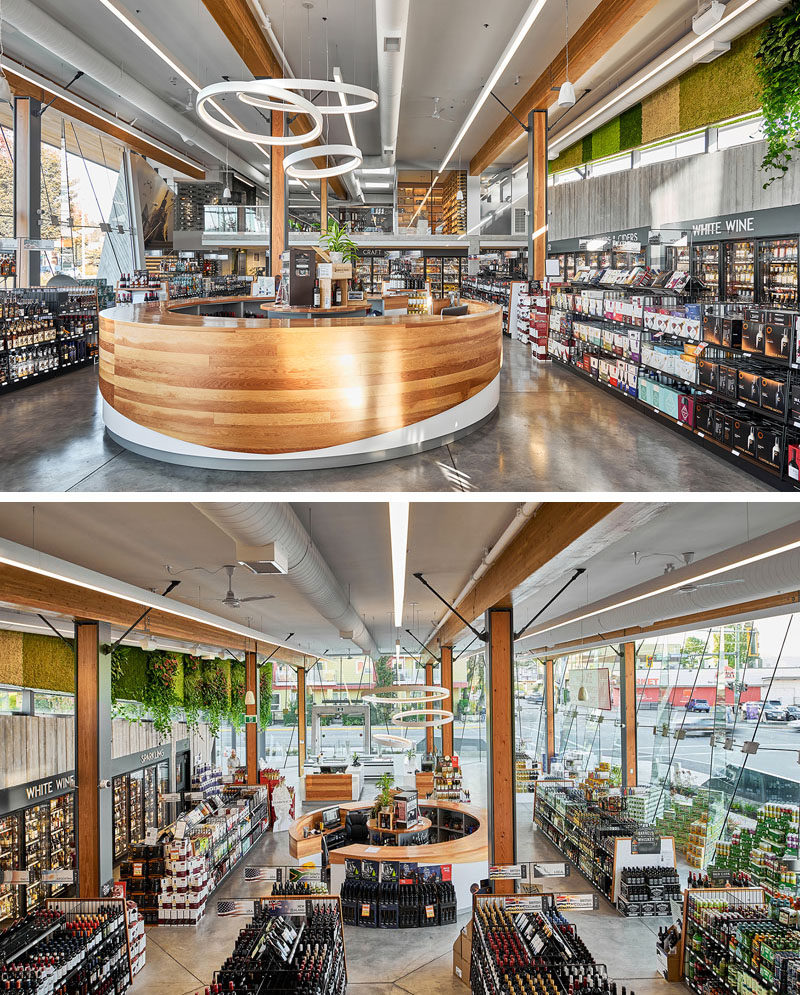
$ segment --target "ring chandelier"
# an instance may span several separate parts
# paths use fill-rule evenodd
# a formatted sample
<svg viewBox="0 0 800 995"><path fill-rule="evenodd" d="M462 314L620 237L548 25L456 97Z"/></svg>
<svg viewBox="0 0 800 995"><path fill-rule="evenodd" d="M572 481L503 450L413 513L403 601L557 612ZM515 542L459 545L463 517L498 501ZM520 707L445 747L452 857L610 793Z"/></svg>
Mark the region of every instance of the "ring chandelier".
<svg viewBox="0 0 800 995"><path fill-rule="evenodd" d="M241 81L224 81L207 86L198 93L196 103L197 113L206 124L230 138L234 138L261 145L299 146L315 140L322 132L322 117L328 115L347 115L365 112L378 106L378 93L365 87L338 81L286 78L265 80ZM263 109L297 114L305 113L312 119L312 128L301 135L263 135L246 131L222 122L209 111L207 104L213 98L225 94L233 94L243 103ZM301 148L288 155L284 162L284 172L290 177L301 180L320 180L343 175L358 168L364 159L360 149L353 145L326 144L310 149ZM340 103L317 106L301 95L301 89L337 93L340 97ZM298 163L306 162L320 156L345 156L345 162L319 169L308 167L298 169ZM361 101L353 104L347 102L347 96L352 96Z"/></svg>
<svg viewBox="0 0 800 995"><path fill-rule="evenodd" d="M206 124L230 138L248 141L254 144L262 144L284 146L300 145L315 139L321 134L323 124L321 112L311 101L278 85L271 80L261 80L247 81L224 81L209 85L198 92L196 100L196 109L199 116ZM305 113L311 117L313 125L310 130L300 135L275 136L271 134L260 134L246 131L222 122L210 112L206 105L210 100L221 95L234 94L240 98L243 93L254 94L258 97L274 98L271 109L278 109L287 113Z"/></svg>
<svg viewBox="0 0 800 995"><path fill-rule="evenodd" d="M403 736L386 733L372 733L373 740L389 746L398 746L405 749L412 748L415 744L408 738Z"/></svg>
<svg viewBox="0 0 800 995"><path fill-rule="evenodd" d="M406 728L417 727L426 727L439 728L455 721L453 712L445 709L431 708L423 708L421 709L409 709L397 712L391 716L392 723ZM428 720L410 723L405 720L410 717L417 717L420 716L429 716Z"/></svg>
<svg viewBox="0 0 800 995"><path fill-rule="evenodd" d="M444 700L450 696L450 691L442 686L410 685L393 685L375 688L371 694L361 696L362 701L376 705L389 705L393 706L406 704L425 705ZM411 692L425 692L425 697L415 696L405 692ZM385 695L392 695L392 697L382 697Z"/></svg>

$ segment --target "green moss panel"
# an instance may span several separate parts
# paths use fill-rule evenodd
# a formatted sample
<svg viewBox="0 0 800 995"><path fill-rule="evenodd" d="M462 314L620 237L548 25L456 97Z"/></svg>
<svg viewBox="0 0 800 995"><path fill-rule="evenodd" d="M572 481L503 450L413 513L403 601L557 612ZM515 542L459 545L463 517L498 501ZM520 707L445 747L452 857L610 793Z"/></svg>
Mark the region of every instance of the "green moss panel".
<svg viewBox="0 0 800 995"><path fill-rule="evenodd" d="M620 151L620 117L616 117L591 133L591 160L604 158L616 154Z"/></svg>
<svg viewBox="0 0 800 995"><path fill-rule="evenodd" d="M126 700L139 701L143 700L147 677L147 663L148 653L137 647L125 647L122 675L117 688L117 697Z"/></svg>
<svg viewBox="0 0 800 995"><path fill-rule="evenodd" d="M626 151L642 145L642 104L640 103L622 113L619 119L620 124L619 151Z"/></svg>
<svg viewBox="0 0 800 995"><path fill-rule="evenodd" d="M74 693L74 651L59 638L29 633L23 633L23 661L22 682L26 687Z"/></svg>
<svg viewBox="0 0 800 995"><path fill-rule="evenodd" d="M0 684L8 684L20 686L23 684L23 634L19 632L4 631L0 632Z"/></svg>
<svg viewBox="0 0 800 995"><path fill-rule="evenodd" d="M645 145L668 137L677 134L680 130L680 80L676 79L649 96L642 101L642 135L641 144Z"/></svg>
<svg viewBox="0 0 800 995"><path fill-rule="evenodd" d="M176 671L173 681L172 689L177 703L182 704L184 700L185 685L184 670L184 658L182 654L174 654L178 661L178 665Z"/></svg>
<svg viewBox="0 0 800 995"><path fill-rule="evenodd" d="M757 76L755 55L760 43L761 25L731 43L730 51L713 62L696 66L680 78L680 131L684 132L705 127L714 123L755 111L760 107L761 86Z"/></svg>
<svg viewBox="0 0 800 995"><path fill-rule="evenodd" d="M581 163L586 163L592 161L592 135L590 134L582 138L582 154Z"/></svg>
<svg viewBox="0 0 800 995"><path fill-rule="evenodd" d="M552 173L574 168L582 164L583 160L583 143L580 141L563 150L557 159L549 162L549 171Z"/></svg>

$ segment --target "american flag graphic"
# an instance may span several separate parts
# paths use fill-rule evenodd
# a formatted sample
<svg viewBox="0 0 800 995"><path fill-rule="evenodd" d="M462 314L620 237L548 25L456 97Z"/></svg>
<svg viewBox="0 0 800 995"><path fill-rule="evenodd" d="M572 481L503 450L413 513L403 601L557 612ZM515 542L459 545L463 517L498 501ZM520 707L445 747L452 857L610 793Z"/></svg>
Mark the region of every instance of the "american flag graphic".
<svg viewBox="0 0 800 995"><path fill-rule="evenodd" d="M254 913L254 902L251 900L224 900L217 902L217 912L218 916L239 916L243 915L252 916Z"/></svg>

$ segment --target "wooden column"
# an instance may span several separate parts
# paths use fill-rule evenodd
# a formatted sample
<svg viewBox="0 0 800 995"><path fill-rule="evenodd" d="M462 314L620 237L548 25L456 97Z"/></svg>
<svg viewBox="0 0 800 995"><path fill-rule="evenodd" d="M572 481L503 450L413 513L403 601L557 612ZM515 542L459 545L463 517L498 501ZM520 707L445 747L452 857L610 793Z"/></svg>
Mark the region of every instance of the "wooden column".
<svg viewBox="0 0 800 995"><path fill-rule="evenodd" d="M428 726L425 731L426 747L426 752L431 755L434 750L434 736L435 730L433 726ZM431 659L425 665L425 684L428 686L434 686L434 676L433 659Z"/></svg>
<svg viewBox="0 0 800 995"><path fill-rule="evenodd" d="M516 864L515 776L514 757L515 746L513 613L510 606L495 606L487 612L486 628L488 633L486 673L488 762L487 761L489 832L489 864ZM498 894L514 893L514 881L497 881L494 888Z"/></svg>
<svg viewBox="0 0 800 995"><path fill-rule="evenodd" d="M303 667L297 669L298 719L298 771L301 776L303 775L306 756L306 671L304 662Z"/></svg>
<svg viewBox="0 0 800 995"><path fill-rule="evenodd" d="M328 183L326 178L320 182L320 213L321 219L320 224L321 234L327 231L328 210Z"/></svg>
<svg viewBox="0 0 800 995"><path fill-rule="evenodd" d="M638 758L636 700L636 664L635 643L627 642L622 645L620 655L620 698L622 787L633 787L637 786Z"/></svg>
<svg viewBox="0 0 800 995"><path fill-rule="evenodd" d="M38 239L41 231L39 210L41 205L41 133L40 102L30 97L15 97L13 114L15 148L14 163L14 233L17 238L24 237ZM40 251L18 251L17 266L17 287L39 286L40 282Z"/></svg>
<svg viewBox="0 0 800 995"><path fill-rule="evenodd" d="M259 692L259 681L256 652L247 651L245 655L245 693L252 692L256 701L251 705L245 705L245 712L247 716L258 716ZM246 749L247 783L253 785L258 783L258 721L246 724Z"/></svg>
<svg viewBox="0 0 800 995"><path fill-rule="evenodd" d="M547 252L547 204L548 148L547 110L538 109L530 112L528 119L528 273L528 279L541 281L545 280L545 263Z"/></svg>
<svg viewBox="0 0 800 995"><path fill-rule="evenodd" d="M113 816L111 787L100 788L101 782L110 778L111 756L111 683L110 654L101 653L101 643L109 641L109 627L96 621L75 620L75 770L76 784L75 807L75 833L78 869L78 895L85 898L101 897L103 885L113 879Z"/></svg>
<svg viewBox="0 0 800 995"><path fill-rule="evenodd" d="M281 255L287 246L287 214L286 189L284 168L285 146L271 146L270 180L270 273L274 276L281 275ZM271 111L271 135L276 136L284 136L285 112Z"/></svg>
<svg viewBox="0 0 800 995"><path fill-rule="evenodd" d="M544 703L546 723L546 767L549 772L550 761L555 752L555 699L554 676L554 661L548 658L545 662L545 684Z"/></svg>
<svg viewBox="0 0 800 995"><path fill-rule="evenodd" d="M442 707L455 711L453 693L453 649L452 645L441 646L441 685L450 692L449 699L446 699ZM454 744L454 725L452 722L442 726L442 754L446 756L453 754Z"/></svg>

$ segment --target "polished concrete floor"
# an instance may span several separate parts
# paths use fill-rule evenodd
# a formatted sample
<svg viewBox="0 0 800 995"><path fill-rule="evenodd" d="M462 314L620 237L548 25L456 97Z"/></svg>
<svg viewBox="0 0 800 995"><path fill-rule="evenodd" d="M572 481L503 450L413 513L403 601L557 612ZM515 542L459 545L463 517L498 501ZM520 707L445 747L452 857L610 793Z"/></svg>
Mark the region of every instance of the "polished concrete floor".
<svg viewBox="0 0 800 995"><path fill-rule="evenodd" d="M463 439L423 454L359 467L287 472L237 472L173 466L127 452L104 434L95 367L12 393L0 401L0 436L3 440L0 485L1 491L273 491L394 491L551 492L738 491L769 490L765 485L567 371L549 364L535 364L524 345L506 339L500 410L485 426Z"/></svg>
<svg viewBox="0 0 800 995"><path fill-rule="evenodd" d="M463 914L456 925L427 929L394 931L345 928L345 941L349 980L348 993L378 995L464 995L469 990L452 974L452 943L469 916ZM197 927L148 927L147 964L133 986L132 995L189 995L210 985L213 973L231 950L245 919L218 918L210 911ZM666 921L658 919L624 919L602 898L599 911L568 914L597 961L607 965L610 977L639 995L675 995L686 990L681 985L667 984L657 972L655 949L657 929ZM532 803L518 795L519 860L559 861L559 853L532 824ZM256 847L246 863L280 865L289 863L287 833L268 834ZM258 884L243 882L243 870L239 867L213 897L210 909L218 898L243 898L258 895ZM485 800L485 763L466 767L465 778L475 805ZM578 873L568 878L547 881L548 891L585 894L593 889ZM371 798L373 783L368 782L361 797Z"/></svg>

